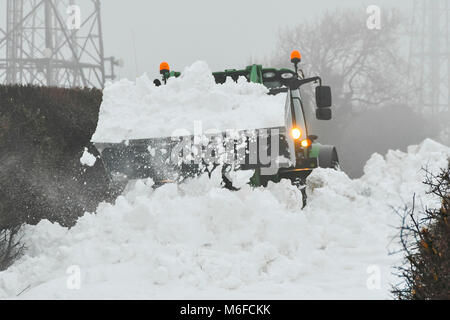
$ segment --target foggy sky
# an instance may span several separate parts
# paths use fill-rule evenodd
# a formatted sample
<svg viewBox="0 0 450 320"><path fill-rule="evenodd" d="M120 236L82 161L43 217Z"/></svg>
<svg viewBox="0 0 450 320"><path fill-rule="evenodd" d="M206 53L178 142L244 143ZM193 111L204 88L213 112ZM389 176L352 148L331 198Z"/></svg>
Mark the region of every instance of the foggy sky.
<svg viewBox="0 0 450 320"><path fill-rule="evenodd" d="M250 59L260 62L265 56L269 56L276 48L277 38L281 28L298 24L305 20L318 16L326 10L349 7L361 10L361 14L367 16L366 9L368 5L378 5L383 10L395 6L406 12L410 12L412 4L411 0L398 0L394 1L382 0L307 0L274 0L270 1L242 0L166 0L162 1L148 0L102 0L105 54L125 59L125 67L117 70L120 77L132 79L146 72L151 77L157 77L160 61L169 61L172 70L180 70L197 60L205 60L214 71L230 68L244 67Z"/></svg>

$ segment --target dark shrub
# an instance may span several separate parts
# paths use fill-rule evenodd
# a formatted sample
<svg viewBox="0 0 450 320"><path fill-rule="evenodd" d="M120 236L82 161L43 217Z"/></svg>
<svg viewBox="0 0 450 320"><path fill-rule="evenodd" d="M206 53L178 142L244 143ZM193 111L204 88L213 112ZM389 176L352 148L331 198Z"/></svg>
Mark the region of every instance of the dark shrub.
<svg viewBox="0 0 450 320"><path fill-rule="evenodd" d="M86 146L94 155L96 151L90 143L90 139L96 128L99 109L102 99L102 91L95 89L72 89L24 86L0 86L0 227L10 225L19 225L23 222L34 224L45 218L65 226L72 226L85 211L94 211L99 202L107 198L108 181L100 160L92 168L82 166L79 160Z"/></svg>
<svg viewBox="0 0 450 320"><path fill-rule="evenodd" d="M428 209L423 212L423 218L418 218L414 212L414 207L408 210L403 227L401 229L401 240L405 254L405 265L397 267L404 282L394 288L393 292L397 298L404 300L422 300L441 299L450 300L450 223L449 219L450 209L450 169L445 169L437 176L429 176L425 183L430 187L430 192L439 197L442 201L442 205L440 209Z"/></svg>

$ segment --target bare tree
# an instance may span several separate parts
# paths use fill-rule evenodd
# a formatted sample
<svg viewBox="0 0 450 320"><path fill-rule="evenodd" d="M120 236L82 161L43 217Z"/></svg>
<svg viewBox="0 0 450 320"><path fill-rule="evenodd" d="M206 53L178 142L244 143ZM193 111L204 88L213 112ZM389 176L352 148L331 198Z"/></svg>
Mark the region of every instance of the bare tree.
<svg viewBox="0 0 450 320"><path fill-rule="evenodd" d="M427 178L424 183L429 187L429 193L434 195L443 201L441 208L434 209L428 208L417 213L414 205L410 208L406 208L402 215L403 223L400 229L400 240L404 257L403 263L395 268L402 282L392 287L392 292L399 300L450 300L450 225L448 221L450 208L450 166L439 174L434 175L427 171Z"/></svg>
<svg viewBox="0 0 450 320"><path fill-rule="evenodd" d="M333 92L334 106L346 110L338 114L347 116L357 111L361 111L387 104L400 104L407 95L407 89L403 80L406 73L406 62L400 54L402 29L402 19L399 13L393 10L383 15L381 30L369 30L366 25L367 16L364 10L337 10L332 12L327 12L321 17L312 22L304 22L294 27L281 30L279 37L279 42L274 55L270 60L271 64L280 67L286 67L286 58L294 48L300 49L303 56L302 66L305 72L313 74L320 74L326 83L332 86Z"/></svg>

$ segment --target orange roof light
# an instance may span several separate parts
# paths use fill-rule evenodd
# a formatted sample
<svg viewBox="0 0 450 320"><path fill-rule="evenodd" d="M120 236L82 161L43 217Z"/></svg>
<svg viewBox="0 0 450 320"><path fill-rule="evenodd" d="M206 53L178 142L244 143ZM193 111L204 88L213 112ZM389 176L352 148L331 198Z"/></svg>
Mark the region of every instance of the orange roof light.
<svg viewBox="0 0 450 320"><path fill-rule="evenodd" d="M293 63L297 63L301 61L301 55L299 51L295 50L293 52L292 50L291 57L291 62Z"/></svg>
<svg viewBox="0 0 450 320"><path fill-rule="evenodd" d="M170 67L168 63L166 62L162 62L160 65L160 72L163 73L168 72L170 71Z"/></svg>

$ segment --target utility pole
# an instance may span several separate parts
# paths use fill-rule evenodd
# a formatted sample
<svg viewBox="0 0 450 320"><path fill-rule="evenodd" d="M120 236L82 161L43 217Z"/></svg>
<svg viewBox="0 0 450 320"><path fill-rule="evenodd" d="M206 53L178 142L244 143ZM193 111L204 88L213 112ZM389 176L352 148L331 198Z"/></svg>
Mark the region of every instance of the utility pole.
<svg viewBox="0 0 450 320"><path fill-rule="evenodd" d="M6 26L0 25L0 83L7 84L29 84L49 86L76 87L94 87L103 88L107 79L115 79L114 66L121 66L122 62L112 57L105 57L104 52L101 19L101 5L99 0L0 0L0 9L6 5ZM107 64L110 73L105 73Z"/></svg>
<svg viewBox="0 0 450 320"><path fill-rule="evenodd" d="M413 16L411 27L409 58L409 86L414 90L417 95L417 103L416 108L425 112L429 112L435 115L446 112L450 112L450 53L449 20L450 0L414 0L413 5Z"/></svg>

